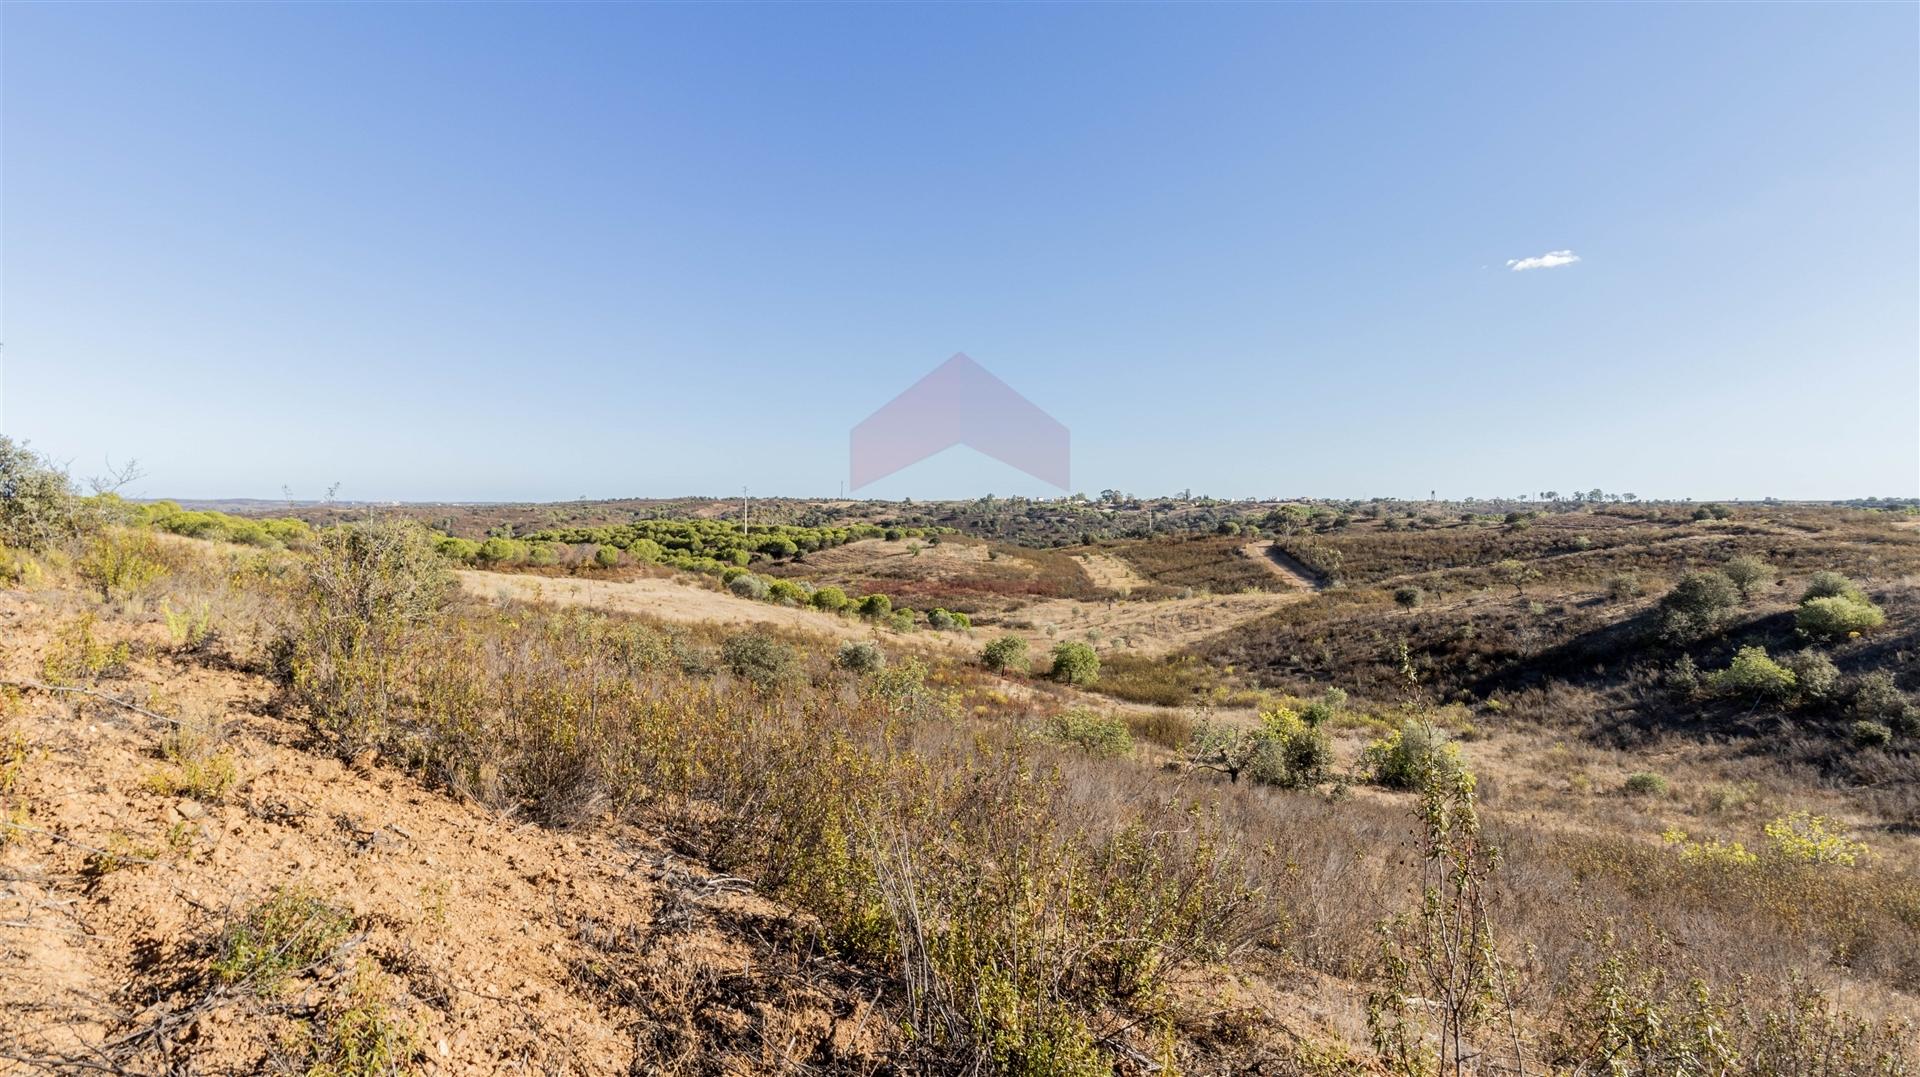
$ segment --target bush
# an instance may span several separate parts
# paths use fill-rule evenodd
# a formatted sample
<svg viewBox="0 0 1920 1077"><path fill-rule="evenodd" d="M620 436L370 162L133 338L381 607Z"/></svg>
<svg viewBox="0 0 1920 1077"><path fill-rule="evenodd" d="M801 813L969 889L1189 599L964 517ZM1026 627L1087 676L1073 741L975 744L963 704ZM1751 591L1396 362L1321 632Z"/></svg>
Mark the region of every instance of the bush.
<svg viewBox="0 0 1920 1077"><path fill-rule="evenodd" d="M1050 676L1057 681L1076 686L1087 686L1097 683L1099 672L1099 659L1093 648L1088 644L1076 641L1062 641L1053 648Z"/></svg>
<svg viewBox="0 0 1920 1077"><path fill-rule="evenodd" d="M1345 707L1347 700L1347 692L1338 688L1329 688L1319 697L1305 705L1299 712L1299 718L1309 726L1315 728L1322 728L1338 716Z"/></svg>
<svg viewBox="0 0 1920 1077"><path fill-rule="evenodd" d="M1661 602L1665 613L1662 623L1663 632L1673 638L1684 640L1700 638L1717 631L1737 604L1738 590L1729 578L1719 572L1707 571L1686 574Z"/></svg>
<svg viewBox="0 0 1920 1077"><path fill-rule="evenodd" d="M475 557L476 561L482 564L493 566L516 563L525 559L527 552L524 544L511 539L499 537L492 537L479 544Z"/></svg>
<svg viewBox="0 0 1920 1077"><path fill-rule="evenodd" d="M828 612L836 613L848 607L849 600L844 590L835 586L824 586L813 592L810 601L815 608Z"/></svg>
<svg viewBox="0 0 1920 1077"><path fill-rule="evenodd" d="M237 768L232 751L220 746L218 732L205 723L182 722L161 739L160 750L169 766L146 777L145 784L149 790L164 796L180 796L211 802L222 801L237 781Z"/></svg>
<svg viewBox="0 0 1920 1077"><path fill-rule="evenodd" d="M734 595L754 600L765 600L769 595L770 589L766 580L752 573L742 572L725 584Z"/></svg>
<svg viewBox="0 0 1920 1077"><path fill-rule="evenodd" d="M1254 781L1290 789L1308 788L1324 780L1333 762L1331 743L1325 731L1290 711L1282 709L1262 714L1262 726L1255 735L1256 743L1247 767L1248 777Z"/></svg>
<svg viewBox="0 0 1920 1077"><path fill-rule="evenodd" d="M876 672L884 668L886 663L884 654L878 646L869 642L850 641L841 645L836 656L835 665L841 669L858 674L866 674Z"/></svg>
<svg viewBox="0 0 1920 1077"><path fill-rule="evenodd" d="M1409 790L1422 789L1435 780L1450 780L1463 774L1465 769L1458 750L1444 731L1424 721L1408 720L1384 739L1375 741L1362 751L1361 763L1370 780L1389 788Z"/></svg>
<svg viewBox="0 0 1920 1077"><path fill-rule="evenodd" d="M858 613L865 618L879 620L889 617L892 611L891 599L887 595L881 594L870 594L861 599L858 606Z"/></svg>
<svg viewBox="0 0 1920 1077"><path fill-rule="evenodd" d="M75 532L77 504L69 477L43 457L5 435L0 435L0 545L36 552Z"/></svg>
<svg viewBox="0 0 1920 1077"><path fill-rule="evenodd" d="M1025 639L1017 635L1008 634L1000 637L988 643L982 650L982 663L986 668L995 672L1026 672L1029 667L1028 645Z"/></svg>
<svg viewBox="0 0 1920 1077"><path fill-rule="evenodd" d="M1866 597L1863 591L1852 580L1837 572L1823 570L1815 573L1811 576L1801 598L1802 602L1814 599L1829 598L1849 598L1864 601Z"/></svg>
<svg viewBox="0 0 1920 1077"><path fill-rule="evenodd" d="M441 536L435 540L435 551L452 562L470 564L479 559L482 544L473 540L448 536Z"/></svg>
<svg viewBox="0 0 1920 1077"><path fill-rule="evenodd" d="M1409 585L1396 588L1393 594L1394 601L1403 608L1410 609L1418 607L1423 601L1425 596L1421 589L1414 586Z"/></svg>
<svg viewBox="0 0 1920 1077"><path fill-rule="evenodd" d="M1717 694L1779 700L1792 695L1798 682L1793 671L1770 659L1763 647L1751 646L1740 648L1728 668L1708 675L1706 681L1709 689Z"/></svg>
<svg viewBox="0 0 1920 1077"><path fill-rule="evenodd" d="M1812 704L1830 703L1837 697L1840 680L1839 670L1826 655L1810 648L1804 648L1787 659L1785 665L1793 673L1799 695L1805 701Z"/></svg>
<svg viewBox="0 0 1920 1077"><path fill-rule="evenodd" d="M1775 574L1773 567L1755 556L1741 555L1728 560L1722 568L1722 572L1735 585L1743 601L1751 601L1754 590L1773 581Z"/></svg>
<svg viewBox="0 0 1920 1077"><path fill-rule="evenodd" d="M1606 583L1606 593L1612 601L1626 601L1640 596L1644 590L1641 580L1633 573L1622 573L1609 578Z"/></svg>
<svg viewBox="0 0 1920 1077"><path fill-rule="evenodd" d="M220 938L211 971L223 984L245 986L261 994L272 994L292 975L324 961L339 951L357 927L352 914L300 889L282 889L249 911L242 919L226 928Z"/></svg>
<svg viewBox="0 0 1920 1077"><path fill-rule="evenodd" d="M1185 752L1189 765L1225 773L1236 783L1244 774L1250 781L1292 789L1304 789L1323 781L1332 765L1332 749L1326 734L1294 713L1283 709L1263 714L1261 725L1254 730L1206 723L1194 732Z"/></svg>
<svg viewBox="0 0 1920 1077"><path fill-rule="evenodd" d="M1913 735L1920 730L1920 711L1905 694L1899 690L1891 673L1885 670L1874 670L1859 677L1848 691L1850 712L1858 719L1883 724L1904 735Z"/></svg>
<svg viewBox="0 0 1920 1077"><path fill-rule="evenodd" d="M1124 719L1102 715L1089 709L1077 708L1049 718L1046 728L1050 739L1075 746L1092 755L1105 758L1115 758L1127 755L1132 751L1131 733Z"/></svg>
<svg viewBox="0 0 1920 1077"><path fill-rule="evenodd" d="M299 608L303 619L288 642L292 686L297 699L307 705L318 728L337 736L348 753L375 745L385 734L409 637L444 606L455 582L446 561L435 551L432 534L412 519L391 518L339 526L323 532L304 567Z"/></svg>
<svg viewBox="0 0 1920 1077"><path fill-rule="evenodd" d="M1891 745L1894 737L1893 730L1889 726L1876 722L1861 720L1853 722L1849 729L1849 739L1856 747L1867 748L1885 748Z"/></svg>
<svg viewBox="0 0 1920 1077"><path fill-rule="evenodd" d="M136 598L166 573L157 542L150 531L113 528L102 533L93 540L75 566L81 578L98 589L103 599Z"/></svg>
<svg viewBox="0 0 1920 1077"><path fill-rule="evenodd" d="M966 630L971 628L971 619L964 613L937 607L928 614L929 626L937 630Z"/></svg>
<svg viewBox="0 0 1920 1077"><path fill-rule="evenodd" d="M1835 821L1803 810L1773 820L1764 826L1764 832L1769 841L1770 850L1777 859L1792 862L1846 866L1853 866L1870 852L1865 844L1846 838Z"/></svg>
<svg viewBox="0 0 1920 1077"><path fill-rule="evenodd" d="M807 604L810 597L802 587L793 581L776 577L767 583L767 596L770 600L781 604L798 606Z"/></svg>
<svg viewBox="0 0 1920 1077"><path fill-rule="evenodd" d="M1863 599L1845 596L1812 597L1801 603L1796 616L1796 626L1809 637L1830 641L1842 639L1880 627L1886 622L1884 612L1877 606Z"/></svg>
<svg viewBox="0 0 1920 1077"><path fill-rule="evenodd" d="M792 648L762 633L744 632L727 638L722 644L721 657L726 668L736 675L763 689L776 687L791 675L796 665L796 655Z"/></svg>
<svg viewBox="0 0 1920 1077"><path fill-rule="evenodd" d="M1635 772L1626 778L1623 788L1627 794L1635 796L1664 796L1668 793L1669 787L1667 780L1661 775L1651 772Z"/></svg>
<svg viewBox="0 0 1920 1077"><path fill-rule="evenodd" d="M597 545L592 558L594 566L604 569L616 567L620 561L620 553L617 547L609 545Z"/></svg>

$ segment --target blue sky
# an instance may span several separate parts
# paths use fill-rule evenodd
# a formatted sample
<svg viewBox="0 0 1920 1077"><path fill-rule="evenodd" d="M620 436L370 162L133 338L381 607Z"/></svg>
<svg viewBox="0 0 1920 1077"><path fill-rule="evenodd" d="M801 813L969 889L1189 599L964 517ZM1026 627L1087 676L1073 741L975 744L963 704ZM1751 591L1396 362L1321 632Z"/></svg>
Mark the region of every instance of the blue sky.
<svg viewBox="0 0 1920 1077"><path fill-rule="evenodd" d="M737 492L832 495L847 475L847 429L956 350L968 353L1074 430L1074 487L1244 495L1457 496L1598 487L1654 497L1839 497L1920 493L1920 9L1913 5L1025 6L10 5L3 6L4 429L86 473L137 456L148 496L316 496L474 500ZM1051 489L962 447L861 491L878 497L1048 493ZM1518 272L1507 263L1558 251L1579 261Z"/></svg>

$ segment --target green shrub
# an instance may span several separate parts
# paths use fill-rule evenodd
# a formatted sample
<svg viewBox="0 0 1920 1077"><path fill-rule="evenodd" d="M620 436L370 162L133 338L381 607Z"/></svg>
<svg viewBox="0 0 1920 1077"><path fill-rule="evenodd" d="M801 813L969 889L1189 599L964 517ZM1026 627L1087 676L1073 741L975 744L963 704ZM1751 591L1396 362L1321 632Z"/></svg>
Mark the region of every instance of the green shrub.
<svg viewBox="0 0 1920 1077"><path fill-rule="evenodd" d="M1885 623L1885 614L1879 607L1864 599L1845 596L1827 596L1806 599L1800 604L1796 617L1796 626L1809 637L1830 641L1842 639L1880 627Z"/></svg>
<svg viewBox="0 0 1920 1077"><path fill-rule="evenodd" d="M760 688L775 688L789 678L796 666L797 656L792 648L760 632L743 632L727 638L721 645L721 658L727 669Z"/></svg>
<svg viewBox="0 0 1920 1077"><path fill-rule="evenodd" d="M1250 781L1291 789L1304 789L1325 780L1333 760L1331 745L1326 733L1285 708L1263 714L1260 727L1250 729L1207 723L1194 730L1186 749L1186 759L1190 765L1227 774L1236 783L1244 774Z"/></svg>
<svg viewBox="0 0 1920 1077"><path fill-rule="evenodd" d="M810 602L815 608L828 612L839 612L848 606L849 598L842 588L834 586L824 586L813 592Z"/></svg>
<svg viewBox="0 0 1920 1077"><path fill-rule="evenodd" d="M1751 602L1755 590L1773 581L1776 574L1772 566L1752 555L1740 555L1727 561L1721 571L1736 587L1743 601Z"/></svg>
<svg viewBox="0 0 1920 1077"><path fill-rule="evenodd" d="M77 502L69 477L45 458L5 435L0 435L0 545L33 552L41 551L57 540L70 536L77 530Z"/></svg>
<svg viewBox="0 0 1920 1077"><path fill-rule="evenodd" d="M479 544L475 559L478 563L490 566L496 566L517 563L525 559L527 554L524 544L512 539L500 537L492 537Z"/></svg>
<svg viewBox="0 0 1920 1077"><path fill-rule="evenodd" d="M211 971L224 984L246 987L263 995L275 992L290 976L321 963L336 954L356 929L356 922L348 911L331 905L309 892L295 888L280 889L222 932Z"/></svg>
<svg viewBox="0 0 1920 1077"><path fill-rule="evenodd" d="M301 617L287 644L292 691L321 730L336 736L349 754L378 743L385 736L412 634L443 608L455 583L450 569L435 549L432 535L419 523L399 517L338 526L321 533L312 554L304 561L298 607Z"/></svg>
<svg viewBox="0 0 1920 1077"><path fill-rule="evenodd" d="M417 1072L413 1064L421 1057L421 1029L398 1013L388 998L387 979L373 962L364 958L356 969L350 990L324 1002L308 1035L294 1042L304 1050L304 1077L378 1077Z"/></svg>
<svg viewBox="0 0 1920 1077"><path fill-rule="evenodd" d="M1852 723L1849 729L1849 738L1855 746L1865 748L1885 748L1890 746L1894 738L1893 730L1885 724L1870 721L1860 720Z"/></svg>
<svg viewBox="0 0 1920 1077"><path fill-rule="evenodd" d="M1308 788L1324 780L1331 768L1333 760L1331 744L1326 731L1285 708L1263 714L1261 728L1257 731L1255 747L1246 769L1248 777L1256 782L1292 789Z"/></svg>
<svg viewBox="0 0 1920 1077"><path fill-rule="evenodd" d="M593 558L593 564L597 567L605 569L616 567L620 561L620 553L617 547L610 545L599 545L595 547Z"/></svg>
<svg viewBox="0 0 1920 1077"><path fill-rule="evenodd" d="M892 603L890 598L883 594L870 594L861 599L858 606L858 613L865 618L877 620L881 620L890 616L892 612Z"/></svg>
<svg viewBox="0 0 1920 1077"><path fill-rule="evenodd" d="M204 645L212 635L212 615L209 603L202 601L196 608L176 612L167 601L162 603L161 614L169 633L169 637L175 647L189 651L197 649Z"/></svg>
<svg viewBox="0 0 1920 1077"><path fill-rule="evenodd" d="M884 653L878 646L869 642L849 641L842 644L837 653L835 663L841 669L858 674L875 673L886 666Z"/></svg>
<svg viewBox="0 0 1920 1077"><path fill-rule="evenodd" d="M982 650L982 662L985 667L995 672L1026 672L1029 667L1028 642L1022 637L1010 634L1000 637L988 643Z"/></svg>
<svg viewBox="0 0 1920 1077"><path fill-rule="evenodd" d="M905 633L913 631L915 627L914 611L906 607L902 607L893 611L886 619L888 627L899 633Z"/></svg>
<svg viewBox="0 0 1920 1077"><path fill-rule="evenodd" d="M205 723L184 722L169 731L161 740L161 753L168 766L147 776L144 783L149 790L164 796L180 796L211 802L222 801L238 779L237 768L232 751L221 746L218 732Z"/></svg>
<svg viewBox="0 0 1920 1077"><path fill-rule="evenodd" d="M1053 648L1050 676L1057 681L1076 686L1088 686L1097 683L1099 674L1099 659L1093 648L1088 644L1076 641L1062 641Z"/></svg>
<svg viewBox="0 0 1920 1077"><path fill-rule="evenodd" d="M1683 577L1662 601L1663 610L1662 629L1667 636L1682 640L1697 639L1718 631L1738 603L1738 590L1730 579L1717 571L1690 573Z"/></svg>
<svg viewBox="0 0 1920 1077"><path fill-rule="evenodd" d="M166 573L157 542L150 531L121 528L111 528L96 536L75 565L81 578L99 590L103 599L137 598Z"/></svg>
<svg viewBox="0 0 1920 1077"><path fill-rule="evenodd" d="M1606 582L1606 593L1610 599L1617 602L1630 600L1642 594L1644 589L1639 577L1631 573L1621 573L1610 577Z"/></svg>
<svg viewBox="0 0 1920 1077"><path fill-rule="evenodd" d="M725 584L734 595L754 600L764 600L770 595L770 588L766 580L759 576L746 572L741 572Z"/></svg>
<svg viewBox="0 0 1920 1077"><path fill-rule="evenodd" d="M1371 780L1388 788L1412 790L1425 788L1433 780L1450 781L1465 772L1459 750L1444 731L1425 721L1409 719L1383 739L1374 741L1361 754L1361 767Z"/></svg>
<svg viewBox="0 0 1920 1077"><path fill-rule="evenodd" d="M1810 648L1804 648L1787 659L1785 665L1793 673L1798 693L1805 702L1812 704L1832 703L1838 696L1840 677L1838 669L1827 655Z"/></svg>
<svg viewBox="0 0 1920 1077"><path fill-rule="evenodd" d="M1643 796L1664 797L1668 792L1670 786L1664 777L1656 773L1643 771L1631 774L1626 778L1623 788L1628 795Z"/></svg>
<svg viewBox="0 0 1920 1077"><path fill-rule="evenodd" d="M928 613L928 624L930 628L937 630L951 630L958 627L955 616L944 608L936 607Z"/></svg>
<svg viewBox="0 0 1920 1077"><path fill-rule="evenodd" d="M1860 676L1850 687L1848 693L1850 713L1858 719L1880 723L1903 735L1911 736L1920 731L1920 711L1906 694L1900 691L1890 670L1874 670Z"/></svg>
<svg viewBox="0 0 1920 1077"><path fill-rule="evenodd" d="M791 580L780 578L774 578L767 582L768 600L785 605L801 606L807 604L810 596L800 585Z"/></svg>
<svg viewBox="0 0 1920 1077"><path fill-rule="evenodd" d="M1808 583L1802 595L1801 601L1825 598L1848 598L1864 601L1866 596L1859 586L1845 576L1836 572L1823 570L1815 573L1809 578Z"/></svg>
<svg viewBox="0 0 1920 1077"><path fill-rule="evenodd" d="M1425 597L1424 592L1416 586L1406 585L1395 589L1393 596L1395 602L1403 608L1412 609L1421 605Z"/></svg>
<svg viewBox="0 0 1920 1077"><path fill-rule="evenodd" d="M435 540L435 551L452 562L470 565L480 559L482 544L473 540L448 536L442 536Z"/></svg>
<svg viewBox="0 0 1920 1077"><path fill-rule="evenodd" d="M1793 695L1797 682L1794 672L1771 659L1761 646L1741 647L1727 669L1710 673L1706 679L1707 687L1716 694L1778 700Z"/></svg>
<svg viewBox="0 0 1920 1077"><path fill-rule="evenodd" d="M1094 756L1105 758L1115 758L1127 755L1133 750L1130 729L1122 718L1103 715L1085 708L1076 708L1048 718L1046 729L1049 738L1061 743L1073 745Z"/></svg>
<svg viewBox="0 0 1920 1077"><path fill-rule="evenodd" d="M928 667L919 658L909 657L901 661L878 670L866 680L865 694L892 716L914 720L920 720L940 716L942 712L941 700L924 686Z"/></svg>
<svg viewBox="0 0 1920 1077"><path fill-rule="evenodd" d="M548 567L560 563L564 547L557 543L544 541L534 541L526 544L526 560L528 564L538 567Z"/></svg>

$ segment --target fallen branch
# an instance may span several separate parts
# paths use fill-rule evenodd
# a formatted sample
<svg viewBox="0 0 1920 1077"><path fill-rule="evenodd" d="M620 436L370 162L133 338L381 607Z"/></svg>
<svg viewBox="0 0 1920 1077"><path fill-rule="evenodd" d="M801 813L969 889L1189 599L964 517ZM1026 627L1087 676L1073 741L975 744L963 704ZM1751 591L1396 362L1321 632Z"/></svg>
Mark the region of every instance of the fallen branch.
<svg viewBox="0 0 1920 1077"><path fill-rule="evenodd" d="M146 717L171 725L177 726L182 724L179 720L105 693L90 689L74 686L53 685L31 680L0 680L0 685L59 694L79 695L115 705Z"/></svg>

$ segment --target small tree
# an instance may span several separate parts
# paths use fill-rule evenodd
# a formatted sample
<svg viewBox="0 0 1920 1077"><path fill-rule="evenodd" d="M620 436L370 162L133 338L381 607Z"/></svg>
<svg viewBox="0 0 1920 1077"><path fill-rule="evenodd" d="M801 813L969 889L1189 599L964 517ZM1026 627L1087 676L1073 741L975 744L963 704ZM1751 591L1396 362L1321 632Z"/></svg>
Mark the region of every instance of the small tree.
<svg viewBox="0 0 1920 1077"><path fill-rule="evenodd" d="M71 481L66 473L56 468L43 457L5 435L0 435L0 545L31 551L39 551L55 540L71 535L75 529L76 501Z"/></svg>
<svg viewBox="0 0 1920 1077"><path fill-rule="evenodd" d="M1119 718L1103 715L1086 708L1075 708L1049 718L1046 725L1047 735L1053 740L1077 747L1091 755L1104 758L1119 758L1132 752L1132 739L1126 723Z"/></svg>
<svg viewBox="0 0 1920 1077"><path fill-rule="evenodd" d="M847 607L849 600L844 590L836 586L826 586L818 589L811 595L811 603L815 608L828 612L839 612Z"/></svg>
<svg viewBox="0 0 1920 1077"><path fill-rule="evenodd" d="M1410 609L1418 607L1424 601L1424 594L1420 588L1410 585L1405 585L1395 589L1393 596L1396 603L1403 608Z"/></svg>
<svg viewBox="0 0 1920 1077"><path fill-rule="evenodd" d="M859 614L863 617L876 620L885 620L892 614L892 602L888 595L880 594L870 594L861 599L858 608Z"/></svg>
<svg viewBox="0 0 1920 1077"><path fill-rule="evenodd" d="M593 557L593 563L598 567L603 569L616 567L620 560L620 554L618 548L610 545L598 545L595 550Z"/></svg>
<svg viewBox="0 0 1920 1077"><path fill-rule="evenodd" d="M1000 637L988 643L982 650L982 662L985 667L995 672L1026 672L1029 667L1028 645L1025 639L1017 635L1008 634Z"/></svg>
<svg viewBox="0 0 1920 1077"><path fill-rule="evenodd" d="M1727 561L1722 569L1723 574L1735 585L1743 602L1751 602L1755 590L1772 582L1777 574L1772 566L1756 557L1742 554Z"/></svg>
<svg viewBox="0 0 1920 1077"><path fill-rule="evenodd" d="M1050 675L1053 679L1075 686L1090 686L1098 681L1100 660L1093 648L1086 643L1075 641L1062 641L1053 648Z"/></svg>

